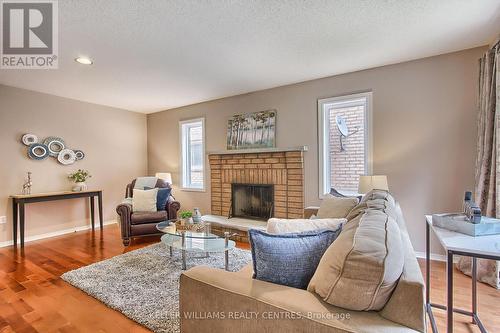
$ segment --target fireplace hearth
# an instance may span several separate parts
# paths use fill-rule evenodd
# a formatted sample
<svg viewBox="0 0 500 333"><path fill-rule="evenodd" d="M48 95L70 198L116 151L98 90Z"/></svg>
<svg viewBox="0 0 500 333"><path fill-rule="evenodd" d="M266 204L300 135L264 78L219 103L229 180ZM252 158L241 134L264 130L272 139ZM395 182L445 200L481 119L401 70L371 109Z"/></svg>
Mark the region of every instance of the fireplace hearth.
<svg viewBox="0 0 500 333"><path fill-rule="evenodd" d="M273 217L274 209L274 185L270 184L247 184L231 183L231 206L230 217L239 217L260 220L266 220Z"/></svg>

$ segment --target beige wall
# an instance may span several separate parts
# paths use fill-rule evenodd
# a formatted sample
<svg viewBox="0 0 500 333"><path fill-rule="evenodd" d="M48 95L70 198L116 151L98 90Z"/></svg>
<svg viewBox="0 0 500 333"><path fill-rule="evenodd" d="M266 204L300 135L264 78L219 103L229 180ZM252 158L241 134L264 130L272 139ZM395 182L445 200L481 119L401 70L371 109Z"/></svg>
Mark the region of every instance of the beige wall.
<svg viewBox="0 0 500 333"><path fill-rule="evenodd" d="M88 182L89 188L99 188L103 190L104 214L105 220L116 219L115 207L123 198L125 185L134 177L145 174L147 170L146 135L147 128L145 115L107 107L0 85L0 149L1 153L0 174L0 216L7 215L8 219L7 225L0 225L0 243L12 239L12 216L11 201L7 199L10 194L20 193L27 170L31 171L33 180L33 192L69 190L72 185L67 178L67 174L81 168L89 170L93 177ZM26 206L27 232L26 236L33 236L83 226L89 223L88 201L80 199L30 204ZM81 149L87 154L85 159L69 166L63 166L51 158L41 161L34 161L27 157L27 147L20 143L20 137L27 132L36 134L41 138L49 136L61 136L70 147Z"/></svg>
<svg viewBox="0 0 500 333"><path fill-rule="evenodd" d="M464 190L473 188L476 128L475 124L478 59L486 48L476 48L459 52L382 67L216 100L148 115L148 150L149 174L159 171L172 171L174 183L179 184L179 159L178 120L206 116L206 148L208 152L225 149L226 121L232 114L273 109L277 109L277 147L308 145L310 150L305 154L305 205L319 204L318 191L317 104L318 99L369 90L373 91L373 124L374 174L388 174L390 188L402 205L416 252L425 250L424 214L459 210ZM200 207L203 213L209 212L210 198L209 179L207 192L201 193L175 190L175 195L184 208ZM434 252L440 251L436 245Z"/></svg>

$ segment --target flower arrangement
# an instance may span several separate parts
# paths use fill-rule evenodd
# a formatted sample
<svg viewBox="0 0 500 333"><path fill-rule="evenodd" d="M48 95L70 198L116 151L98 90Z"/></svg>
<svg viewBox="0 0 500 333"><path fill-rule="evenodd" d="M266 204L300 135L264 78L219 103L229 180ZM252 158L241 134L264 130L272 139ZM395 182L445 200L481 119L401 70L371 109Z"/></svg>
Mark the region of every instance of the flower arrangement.
<svg viewBox="0 0 500 333"><path fill-rule="evenodd" d="M82 183L86 181L87 179L92 177L88 171L87 170L79 169L77 171L73 173L68 175L68 178L72 180L76 183Z"/></svg>

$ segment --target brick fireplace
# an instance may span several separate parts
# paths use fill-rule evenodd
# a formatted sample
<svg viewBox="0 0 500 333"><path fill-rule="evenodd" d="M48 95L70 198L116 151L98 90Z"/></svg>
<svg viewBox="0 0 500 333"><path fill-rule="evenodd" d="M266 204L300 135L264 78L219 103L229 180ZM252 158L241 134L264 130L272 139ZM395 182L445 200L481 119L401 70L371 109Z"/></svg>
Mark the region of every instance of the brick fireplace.
<svg viewBox="0 0 500 333"><path fill-rule="evenodd" d="M213 153L209 154L211 182L211 211L212 215L229 216L232 196L232 184L272 184L274 188L274 217L285 218L302 218L304 205L304 171L303 148L278 150L274 148L272 152L240 152L235 153L229 152Z"/></svg>

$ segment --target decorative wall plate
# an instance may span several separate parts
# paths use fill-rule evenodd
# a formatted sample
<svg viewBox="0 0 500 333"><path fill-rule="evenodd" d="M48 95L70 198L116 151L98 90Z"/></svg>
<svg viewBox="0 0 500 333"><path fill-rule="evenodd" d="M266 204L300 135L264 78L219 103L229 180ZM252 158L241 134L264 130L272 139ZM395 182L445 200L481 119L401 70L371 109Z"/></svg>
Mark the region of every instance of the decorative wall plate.
<svg viewBox="0 0 500 333"><path fill-rule="evenodd" d="M21 140L24 145L29 146L33 144L38 143L38 141L39 141L37 136L33 134L28 133L23 135Z"/></svg>
<svg viewBox="0 0 500 333"><path fill-rule="evenodd" d="M49 151L47 146L43 144L39 143L35 143L31 145L30 145L28 149L28 155L31 159L38 160L42 160L48 157L49 155Z"/></svg>
<svg viewBox="0 0 500 333"><path fill-rule="evenodd" d="M44 139L43 143L48 147L50 156L54 157L58 157L60 152L64 150L65 148L65 143L63 139L59 137L49 137L45 139Z"/></svg>
<svg viewBox="0 0 500 333"><path fill-rule="evenodd" d="M68 165L73 164L76 160L76 155L74 151L70 149L64 149L60 151L57 157L58 161L62 164L64 165Z"/></svg>
<svg viewBox="0 0 500 333"><path fill-rule="evenodd" d="M85 155L83 151L81 150L74 150L76 157L77 160L81 160L84 159Z"/></svg>

